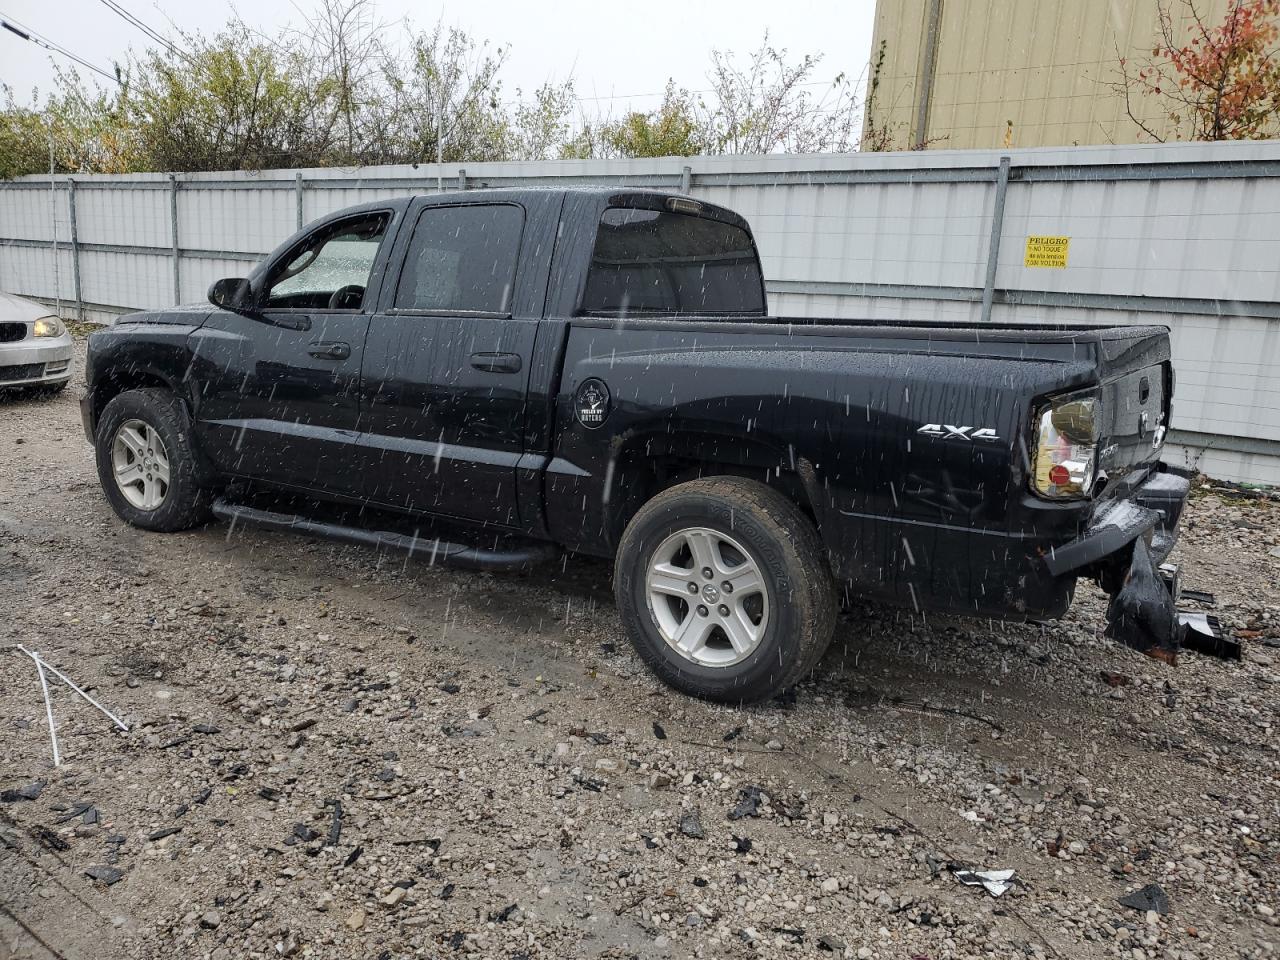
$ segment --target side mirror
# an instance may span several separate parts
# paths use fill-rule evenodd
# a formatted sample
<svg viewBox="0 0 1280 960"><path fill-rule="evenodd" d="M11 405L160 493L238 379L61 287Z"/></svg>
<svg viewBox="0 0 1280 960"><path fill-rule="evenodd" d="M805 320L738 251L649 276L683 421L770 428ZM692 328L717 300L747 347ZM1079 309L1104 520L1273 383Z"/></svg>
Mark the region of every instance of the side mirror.
<svg viewBox="0 0 1280 960"><path fill-rule="evenodd" d="M214 282L210 287L208 293L208 300L214 305L220 308L235 312L241 312L247 310L251 305L251 291L249 281L244 278L224 278Z"/></svg>

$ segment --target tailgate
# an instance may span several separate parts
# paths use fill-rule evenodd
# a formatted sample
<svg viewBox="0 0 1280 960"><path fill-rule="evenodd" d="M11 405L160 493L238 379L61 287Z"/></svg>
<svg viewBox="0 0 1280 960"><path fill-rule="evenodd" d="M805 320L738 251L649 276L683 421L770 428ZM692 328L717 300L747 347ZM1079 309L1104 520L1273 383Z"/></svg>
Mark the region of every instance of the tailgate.
<svg viewBox="0 0 1280 960"><path fill-rule="evenodd" d="M1099 469L1107 475L1110 486L1132 474L1135 481L1147 472L1146 468L1158 461L1169 424L1173 379L1167 328L1121 329L1103 342L1100 397Z"/></svg>

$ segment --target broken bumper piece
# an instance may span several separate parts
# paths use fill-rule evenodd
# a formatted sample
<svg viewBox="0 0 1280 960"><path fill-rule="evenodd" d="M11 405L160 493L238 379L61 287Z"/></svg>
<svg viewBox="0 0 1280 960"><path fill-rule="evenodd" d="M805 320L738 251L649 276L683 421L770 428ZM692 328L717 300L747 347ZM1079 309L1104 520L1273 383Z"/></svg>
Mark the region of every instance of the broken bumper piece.
<svg viewBox="0 0 1280 960"><path fill-rule="evenodd" d="M1164 563L1177 541L1179 522L1191 484L1185 477L1163 472L1154 474L1128 498L1103 504L1085 533L1044 558L1049 571L1056 576L1074 573L1097 576L1111 597L1107 613L1109 637L1165 663L1176 664L1179 648L1184 647L1219 657L1241 659L1240 644L1224 637L1216 619L1202 613L1178 610L1180 582L1176 566Z"/></svg>

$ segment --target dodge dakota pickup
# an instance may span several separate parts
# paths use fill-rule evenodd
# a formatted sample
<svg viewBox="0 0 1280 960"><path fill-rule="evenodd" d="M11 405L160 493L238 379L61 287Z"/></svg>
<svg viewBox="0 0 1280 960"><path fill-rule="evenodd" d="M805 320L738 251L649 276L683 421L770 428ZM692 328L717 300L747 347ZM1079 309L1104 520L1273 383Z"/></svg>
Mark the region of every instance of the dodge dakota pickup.
<svg viewBox="0 0 1280 960"><path fill-rule="evenodd" d="M733 702L755 701L783 691L815 667L831 639L841 600L854 594L924 610L1021 620L1061 618L1080 578L1094 578L1111 594L1110 629L1115 639L1171 662L1189 634L1177 609L1177 575L1167 563L1190 482L1160 462L1174 385L1167 328L850 321L769 316L758 252L747 222L731 211L688 197L637 188L478 190L375 202L333 213L289 238L247 277L216 281L207 304L132 314L90 338L82 412L106 497L121 519L151 531L178 531L215 517L405 551L432 561L490 569L528 568L562 551L612 558L617 607L639 655L663 680L692 695Z"/></svg>

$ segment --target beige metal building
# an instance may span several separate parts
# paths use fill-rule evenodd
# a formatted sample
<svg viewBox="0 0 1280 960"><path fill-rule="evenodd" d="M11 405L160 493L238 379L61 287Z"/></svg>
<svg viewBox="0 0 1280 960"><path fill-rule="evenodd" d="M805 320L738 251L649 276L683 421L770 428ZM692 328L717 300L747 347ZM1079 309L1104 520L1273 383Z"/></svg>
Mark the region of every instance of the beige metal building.
<svg viewBox="0 0 1280 960"><path fill-rule="evenodd" d="M946 149L1122 144L1151 141L1126 114L1125 100L1116 87L1121 78L1119 58L1148 59L1160 33L1159 2L1169 9L1168 0L878 0L872 54L872 77L879 77L864 126L864 145L878 132L889 143L881 149L904 149L917 146ZM1134 113L1163 137L1169 128L1157 102L1139 96L1131 100ZM1221 23L1231 0L1196 0L1196 9L1207 23ZM1173 0L1175 13L1182 0Z"/></svg>

